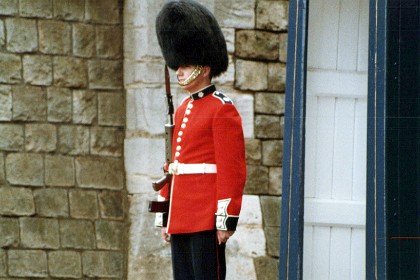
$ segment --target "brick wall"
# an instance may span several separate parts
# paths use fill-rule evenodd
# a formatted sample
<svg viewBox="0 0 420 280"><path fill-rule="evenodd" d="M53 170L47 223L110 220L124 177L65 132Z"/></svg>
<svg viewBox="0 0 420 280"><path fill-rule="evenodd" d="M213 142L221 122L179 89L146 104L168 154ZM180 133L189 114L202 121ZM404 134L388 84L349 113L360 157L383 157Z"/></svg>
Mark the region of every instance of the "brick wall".
<svg viewBox="0 0 420 280"><path fill-rule="evenodd" d="M108 278L123 279L126 271L126 248L125 227L127 218L125 208L125 182L123 158L123 146L125 119L125 108L122 67L122 0L2 0L0 4L0 279L22 278Z"/></svg>

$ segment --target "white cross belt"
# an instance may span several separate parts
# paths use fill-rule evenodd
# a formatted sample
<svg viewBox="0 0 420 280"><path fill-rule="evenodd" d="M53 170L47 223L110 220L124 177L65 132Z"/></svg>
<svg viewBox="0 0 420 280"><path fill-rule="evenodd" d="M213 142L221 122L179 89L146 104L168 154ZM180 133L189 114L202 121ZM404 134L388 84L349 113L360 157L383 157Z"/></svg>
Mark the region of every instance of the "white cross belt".
<svg viewBox="0 0 420 280"><path fill-rule="evenodd" d="M209 164L205 163L197 164L191 164L175 163L171 163L168 170L169 174L177 175L188 174L202 174L217 173L217 171L216 164Z"/></svg>

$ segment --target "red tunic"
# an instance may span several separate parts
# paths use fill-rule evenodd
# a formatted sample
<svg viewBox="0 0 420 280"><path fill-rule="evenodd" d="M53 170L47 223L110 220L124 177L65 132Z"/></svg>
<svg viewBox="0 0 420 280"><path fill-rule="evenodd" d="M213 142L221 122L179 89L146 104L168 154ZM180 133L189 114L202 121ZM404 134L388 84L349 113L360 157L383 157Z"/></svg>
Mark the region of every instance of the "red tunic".
<svg viewBox="0 0 420 280"><path fill-rule="evenodd" d="M173 175L171 190L171 199L167 229L169 234L188 233L214 229L229 230L235 230L239 216L246 177L245 149L241 118L231 100L221 93L212 90L209 94L197 93L191 98L185 98L175 113L175 126L173 140L173 161L186 164L195 164L199 163L216 164L217 168L217 174L191 174ZM168 199L168 189L166 185L160 192L161 196Z"/></svg>

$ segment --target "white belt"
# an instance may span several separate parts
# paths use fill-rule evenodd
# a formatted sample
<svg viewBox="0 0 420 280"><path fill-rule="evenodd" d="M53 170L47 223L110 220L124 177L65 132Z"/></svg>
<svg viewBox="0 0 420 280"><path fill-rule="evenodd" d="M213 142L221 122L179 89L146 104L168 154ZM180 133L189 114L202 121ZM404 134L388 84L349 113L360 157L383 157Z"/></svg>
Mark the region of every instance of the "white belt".
<svg viewBox="0 0 420 280"><path fill-rule="evenodd" d="M213 173L217 173L217 171L216 164L208 164L204 163L198 164L191 164L175 163L171 163L168 170L170 174L178 175L185 174L202 174Z"/></svg>

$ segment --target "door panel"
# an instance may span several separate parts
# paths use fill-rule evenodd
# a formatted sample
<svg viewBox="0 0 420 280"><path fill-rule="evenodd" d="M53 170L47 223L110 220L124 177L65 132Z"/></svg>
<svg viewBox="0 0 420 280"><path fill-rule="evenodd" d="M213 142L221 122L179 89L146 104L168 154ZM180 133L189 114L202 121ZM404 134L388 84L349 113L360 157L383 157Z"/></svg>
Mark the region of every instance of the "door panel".
<svg viewBox="0 0 420 280"><path fill-rule="evenodd" d="M305 195L303 279L364 279L365 228L366 156L366 119L368 36L368 21L366 17L368 8L368 0L355 1L351 0L312 0L309 6L308 55L305 148Z"/></svg>

